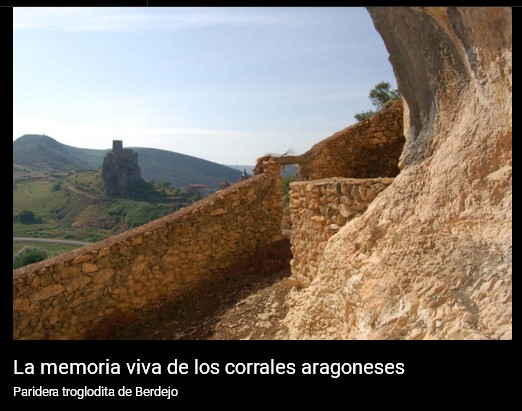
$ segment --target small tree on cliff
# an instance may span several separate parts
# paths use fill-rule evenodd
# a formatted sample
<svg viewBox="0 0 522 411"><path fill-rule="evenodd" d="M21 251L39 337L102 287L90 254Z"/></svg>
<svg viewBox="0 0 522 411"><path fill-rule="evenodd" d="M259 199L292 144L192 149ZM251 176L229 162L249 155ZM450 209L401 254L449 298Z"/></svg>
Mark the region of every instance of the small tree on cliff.
<svg viewBox="0 0 522 411"><path fill-rule="evenodd" d="M390 83L386 82L380 82L370 91L369 96L372 103L376 109L376 111L372 110L361 112L354 115L357 121L361 121L374 115L389 101L393 101L398 99L401 97L399 91L396 89L391 89Z"/></svg>
<svg viewBox="0 0 522 411"><path fill-rule="evenodd" d="M396 100L400 98L400 92L396 89L391 89L390 83L386 82L380 82L369 92L369 97L373 105L379 110L390 100Z"/></svg>

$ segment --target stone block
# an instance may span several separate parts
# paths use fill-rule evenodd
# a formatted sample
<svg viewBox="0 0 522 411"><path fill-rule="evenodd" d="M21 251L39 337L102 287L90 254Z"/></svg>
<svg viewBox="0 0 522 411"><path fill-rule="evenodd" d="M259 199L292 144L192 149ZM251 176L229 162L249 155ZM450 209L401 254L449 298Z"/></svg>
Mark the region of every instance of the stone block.
<svg viewBox="0 0 522 411"><path fill-rule="evenodd" d="M52 297L56 296L60 294L64 291L64 287L60 284L55 284L46 287L34 295L34 301L36 302L46 300Z"/></svg>
<svg viewBox="0 0 522 411"><path fill-rule="evenodd" d="M109 281L113 276L115 272L114 270L110 268L106 268L101 270L93 275L92 279L95 284L98 284Z"/></svg>
<svg viewBox="0 0 522 411"><path fill-rule="evenodd" d="M77 257L70 263L73 264L80 264L84 262L92 260L94 258L92 254L85 254Z"/></svg>
<svg viewBox="0 0 522 411"><path fill-rule="evenodd" d="M91 280L86 276L78 276L80 277L73 278L65 287L68 293L69 292L73 292L77 290L78 289L85 287Z"/></svg>
<svg viewBox="0 0 522 411"><path fill-rule="evenodd" d="M96 271L98 270L98 266L95 264L86 262L82 264L82 272L88 274L86 273L91 273Z"/></svg>

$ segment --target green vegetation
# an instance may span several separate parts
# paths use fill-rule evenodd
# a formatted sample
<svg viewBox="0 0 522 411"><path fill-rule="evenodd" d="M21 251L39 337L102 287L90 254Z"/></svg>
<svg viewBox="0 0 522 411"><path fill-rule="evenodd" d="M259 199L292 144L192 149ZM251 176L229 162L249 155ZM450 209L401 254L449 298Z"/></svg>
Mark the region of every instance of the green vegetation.
<svg viewBox="0 0 522 411"><path fill-rule="evenodd" d="M163 182L160 187L144 182L134 187L135 199L119 199L109 198L104 195L99 171L81 171L65 176L50 176L19 180L13 185L13 236L18 237L28 237L66 239L95 242L143 224L177 210L192 203L185 189L174 188L167 182Z"/></svg>
<svg viewBox="0 0 522 411"><path fill-rule="evenodd" d="M43 223L43 221L41 217L34 215L36 214L32 211L23 209L18 215L18 221L22 224L39 224Z"/></svg>
<svg viewBox="0 0 522 411"><path fill-rule="evenodd" d="M371 110L358 113L354 115L357 121L361 121L374 115L378 112L390 101L395 101L401 97L399 91L396 89L391 89L390 83L386 82L380 82L370 91L369 96L373 106L376 108L376 111Z"/></svg>
<svg viewBox="0 0 522 411"><path fill-rule="evenodd" d="M51 231L55 226L54 224L44 223L46 224L34 224L28 225L17 223L13 223L13 236L20 237L35 237L50 238L54 236L51 233ZM61 238L60 236L55 238Z"/></svg>
<svg viewBox="0 0 522 411"><path fill-rule="evenodd" d="M297 174L298 173L291 175L290 175L283 177L282 187L283 189L283 194L282 198L283 206L283 215L288 216L289 216L290 213L289 208L289 197L290 183L295 182L293 181L298 181Z"/></svg>
<svg viewBox="0 0 522 411"><path fill-rule="evenodd" d="M371 117L377 113L378 112L371 110L367 110L369 111L365 111L355 114L354 116L357 121L361 121Z"/></svg>
<svg viewBox="0 0 522 411"><path fill-rule="evenodd" d="M163 201L166 199L164 193L154 187L154 185L143 180L141 180L129 185L129 193L130 197L134 200L140 200L154 203Z"/></svg>
<svg viewBox="0 0 522 411"><path fill-rule="evenodd" d="M185 187L193 183L204 183L210 185L209 191L225 178L232 182L240 180L241 171L196 158L162 150L148 149L132 149L138 153L142 176L152 182L140 181L131 188L131 199L108 198L105 193L99 168L108 150L86 150L64 145L47 136L25 135L13 142L13 237L25 237L62 239L95 242L149 222L192 204L195 199L189 197ZM71 246L42 243L42 247L50 256L76 248ZM13 253L22 251L19 242L13 245ZM162 183L153 185L154 180Z"/></svg>
<svg viewBox="0 0 522 411"><path fill-rule="evenodd" d="M47 254L48 258L67 252L71 251L81 246L76 245L72 245L55 243L49 243L39 242L37 247L44 250ZM26 248L34 247L35 243L30 241L14 241L13 244L13 257L23 249Z"/></svg>
<svg viewBox="0 0 522 411"><path fill-rule="evenodd" d="M166 190L170 189L171 187L171 183L169 181L165 181L158 184L159 188Z"/></svg>
<svg viewBox="0 0 522 411"><path fill-rule="evenodd" d="M283 193L283 200L285 204L285 197L286 199L286 203L288 203L288 199L290 186L290 183L297 181L298 181L297 176L297 174L294 174L283 177L282 183Z"/></svg>
<svg viewBox="0 0 522 411"><path fill-rule="evenodd" d="M153 220L164 216L166 210L164 206L138 201L127 200L123 201L120 201L108 210L109 215L119 218L123 218L128 226L132 228L145 224Z"/></svg>
<svg viewBox="0 0 522 411"><path fill-rule="evenodd" d="M121 226L116 226L111 229L107 229L91 227L74 227L63 225L59 222L40 224L33 225L13 224L13 237L20 237L44 238L57 239L63 239L79 241L94 242L99 241L123 231L128 228L124 224Z"/></svg>
<svg viewBox="0 0 522 411"><path fill-rule="evenodd" d="M29 264L35 263L44 260L48 258L48 254L42 248L36 247L26 247L19 252L14 255L13 260L13 269L19 268Z"/></svg>
<svg viewBox="0 0 522 411"><path fill-rule="evenodd" d="M91 195L102 196L104 195L103 183L102 182L101 173L98 171L80 171L71 175L67 180L71 184L76 188L82 191L90 193Z"/></svg>
<svg viewBox="0 0 522 411"><path fill-rule="evenodd" d="M36 210L38 214L45 218L46 214L50 214L53 209L59 208L64 206L67 200L65 193L59 190L53 191L54 186L58 180L52 178L45 179L37 179L20 182L13 184L13 214L17 214L24 210Z"/></svg>

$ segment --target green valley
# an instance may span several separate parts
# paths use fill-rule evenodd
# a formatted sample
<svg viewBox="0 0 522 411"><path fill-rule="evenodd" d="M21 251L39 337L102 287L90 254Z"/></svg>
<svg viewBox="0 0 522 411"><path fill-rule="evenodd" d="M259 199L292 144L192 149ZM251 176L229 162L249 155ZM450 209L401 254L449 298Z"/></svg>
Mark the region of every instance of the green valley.
<svg viewBox="0 0 522 411"><path fill-rule="evenodd" d="M132 194L125 198L107 195L102 179L101 165L108 150L83 149L64 145L45 135L24 135L13 142L13 237L26 237L42 239L95 242L159 218L197 201L201 197L186 189L191 184L205 184L210 192L219 188L219 183L225 179L234 182L239 180L241 172L232 168L197 158L167 151L147 148L133 148L138 155L142 180L132 183ZM22 252L24 248L35 247L43 250L51 256L74 249L77 245L21 241L13 241L13 255Z"/></svg>

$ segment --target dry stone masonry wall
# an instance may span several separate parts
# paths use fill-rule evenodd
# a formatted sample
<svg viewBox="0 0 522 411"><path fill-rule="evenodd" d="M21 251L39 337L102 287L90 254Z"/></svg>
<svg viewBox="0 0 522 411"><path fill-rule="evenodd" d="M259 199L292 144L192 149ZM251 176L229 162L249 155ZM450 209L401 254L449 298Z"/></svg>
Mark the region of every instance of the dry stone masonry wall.
<svg viewBox="0 0 522 411"><path fill-rule="evenodd" d="M403 102L399 100L372 117L338 132L316 144L307 152L301 156L306 161L300 162L299 173L300 180L313 180L331 177L363 178L384 177L394 177L399 173L398 162L405 141L403 131Z"/></svg>
<svg viewBox="0 0 522 411"><path fill-rule="evenodd" d="M378 194L393 182L393 178L355 179L344 178L328 179L291 183L291 191L290 204L293 232L291 243L293 256L291 263L294 284L300 287L307 287L315 276L321 263L321 257L328 240L335 234L348 222L364 213L368 206Z"/></svg>
<svg viewBox="0 0 522 411"><path fill-rule="evenodd" d="M281 224L282 212L280 167L269 159L258 167L256 176L232 186L177 212L125 233L54 258L16 270L13 279L13 335L15 339L73 339L84 338L120 320L133 317L136 312L157 306L163 301L174 297L186 287L211 275L216 271L227 267L239 259L247 257L273 241L281 238Z"/></svg>
<svg viewBox="0 0 522 411"><path fill-rule="evenodd" d="M290 184L290 212L292 224L292 234L291 241L293 257L291 264L293 283L300 287L307 287L315 277L321 264L321 257L329 239L341 229L346 223L363 214L378 193L388 186L399 171L398 164L404 142L403 127L403 101L396 101L372 117L349 127L320 142L299 158L299 178L303 181Z"/></svg>

